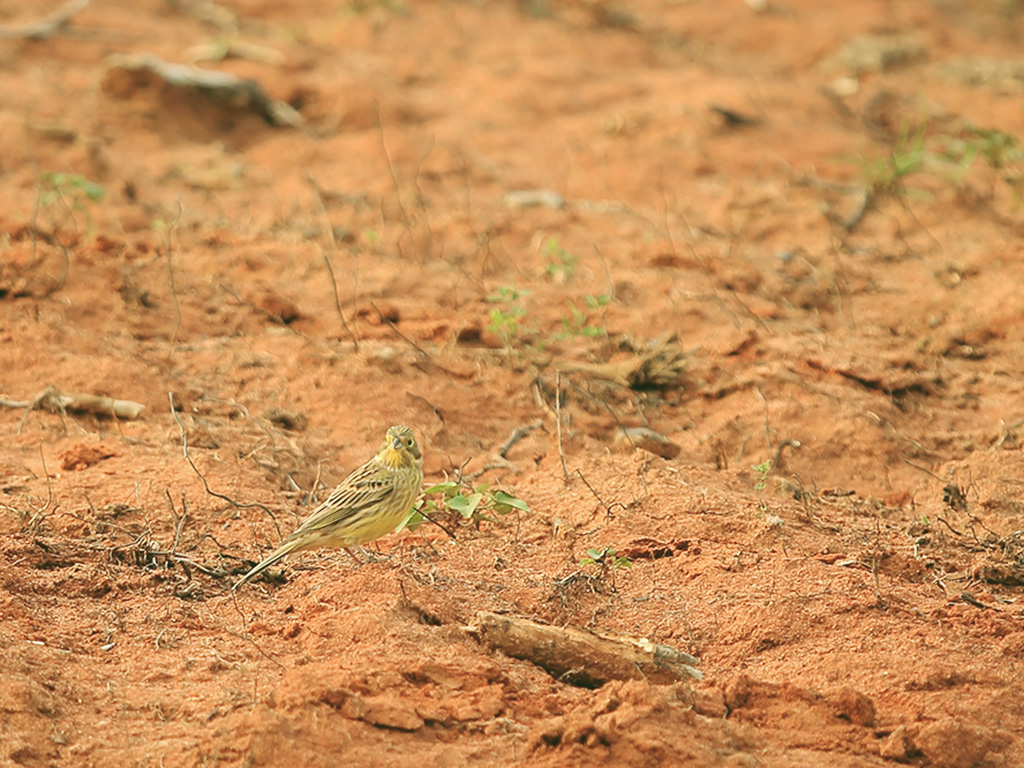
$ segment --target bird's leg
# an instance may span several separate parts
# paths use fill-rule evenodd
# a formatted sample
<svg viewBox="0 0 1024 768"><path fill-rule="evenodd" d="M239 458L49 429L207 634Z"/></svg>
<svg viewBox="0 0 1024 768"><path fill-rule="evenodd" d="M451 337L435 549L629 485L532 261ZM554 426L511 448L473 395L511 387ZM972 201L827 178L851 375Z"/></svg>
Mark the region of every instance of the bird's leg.
<svg viewBox="0 0 1024 768"><path fill-rule="evenodd" d="M361 565L365 563L380 562L390 560L390 556L378 551L369 550L359 545L354 548L366 559L361 561L349 547L345 547L345 550L349 555L357 564Z"/></svg>

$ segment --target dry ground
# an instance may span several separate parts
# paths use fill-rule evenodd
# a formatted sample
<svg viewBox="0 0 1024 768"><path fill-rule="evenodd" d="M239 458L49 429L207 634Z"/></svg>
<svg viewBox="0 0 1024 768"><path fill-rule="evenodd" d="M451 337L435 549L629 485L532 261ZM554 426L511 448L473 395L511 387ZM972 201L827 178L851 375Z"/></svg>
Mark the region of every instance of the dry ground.
<svg viewBox="0 0 1024 768"><path fill-rule="evenodd" d="M138 421L15 407L0 408L0 763L29 766L509 766L873 766L897 761L956 768L1023 765L1024 484L1022 154L1023 22L1015 3L777 0L761 13L741 2L425 2L96 0L37 40L16 29L62 6L4 0L0 57L0 396L28 401L46 387L133 400L146 406ZM305 553L286 563L284 580L257 582L233 596L229 584L294 526L308 505L369 455L390 423L409 423L422 439L429 483L463 471L525 500L530 512L458 527L454 541L433 525L383 538L387 559L355 567L342 552ZM584 690L482 645L463 628L482 610L645 637L697 655L705 681L664 686L638 680ZM114 54L145 54L250 78L301 115L301 124L275 126L243 99L229 103L120 67ZM622 377L645 353L686 350L685 367L644 388ZM650 427L682 450L667 460L621 438L621 427ZM633 566L586 563L587 551L610 547ZM541 425L498 456L514 428Z"/></svg>

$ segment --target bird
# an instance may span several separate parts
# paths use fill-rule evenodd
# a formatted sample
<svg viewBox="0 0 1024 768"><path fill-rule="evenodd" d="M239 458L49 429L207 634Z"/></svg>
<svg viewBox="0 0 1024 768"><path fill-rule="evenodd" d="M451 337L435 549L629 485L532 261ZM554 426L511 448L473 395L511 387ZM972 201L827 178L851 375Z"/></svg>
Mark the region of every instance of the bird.
<svg viewBox="0 0 1024 768"><path fill-rule="evenodd" d="M330 494L278 548L249 571L231 589L235 590L289 554L316 547L340 547L345 549L373 541L392 531L405 519L421 490L423 478L421 452L413 431L408 426L396 425L389 428L377 454L347 477Z"/></svg>

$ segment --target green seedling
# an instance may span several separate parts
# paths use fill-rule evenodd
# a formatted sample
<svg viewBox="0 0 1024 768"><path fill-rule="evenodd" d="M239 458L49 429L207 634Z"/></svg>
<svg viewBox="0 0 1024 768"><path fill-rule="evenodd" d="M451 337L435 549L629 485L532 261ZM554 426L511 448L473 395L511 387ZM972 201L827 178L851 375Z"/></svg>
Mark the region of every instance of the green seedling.
<svg viewBox="0 0 1024 768"><path fill-rule="evenodd" d="M40 175L38 196L40 210L47 211L53 222L55 231L60 229L68 220L75 224L75 213L84 213L91 228L92 220L88 212L87 204L97 202L103 198L105 191L102 186L85 178L82 174L47 172ZM57 220L62 213L63 219Z"/></svg>
<svg viewBox="0 0 1024 768"><path fill-rule="evenodd" d="M569 281L575 273L580 258L561 246L557 237L553 237L546 240L543 251L548 261L545 271L549 278L557 282L564 283Z"/></svg>
<svg viewBox="0 0 1024 768"><path fill-rule="evenodd" d="M605 336L607 332L603 325L595 325L587 313L577 307L571 300L568 304L571 316L562 319L563 331L559 334L559 338L576 337L585 337L592 338Z"/></svg>
<svg viewBox="0 0 1024 768"><path fill-rule="evenodd" d="M435 515L453 517L461 521L469 523L489 522L500 523L500 518L514 511L528 512L529 508L526 502L502 490L494 489L487 483L475 486L455 481L447 481L427 488L424 492L424 497L418 502L403 525L410 530L415 530L428 518L433 519Z"/></svg>
<svg viewBox="0 0 1024 768"><path fill-rule="evenodd" d="M752 467L756 474L756 479L754 489L759 492L764 490L767 485L767 480L772 468L772 462L770 458L761 463Z"/></svg>
<svg viewBox="0 0 1024 768"><path fill-rule="evenodd" d="M585 558L581 559L580 563L581 567L592 565L599 566L602 570L632 568L633 562L627 557L619 555L616 550L610 547L603 548L591 548L587 550Z"/></svg>
<svg viewBox="0 0 1024 768"><path fill-rule="evenodd" d="M506 347L512 346L521 336L523 329L522 322L528 313L524 307L514 306L507 309L493 309L489 314L488 330L498 336Z"/></svg>

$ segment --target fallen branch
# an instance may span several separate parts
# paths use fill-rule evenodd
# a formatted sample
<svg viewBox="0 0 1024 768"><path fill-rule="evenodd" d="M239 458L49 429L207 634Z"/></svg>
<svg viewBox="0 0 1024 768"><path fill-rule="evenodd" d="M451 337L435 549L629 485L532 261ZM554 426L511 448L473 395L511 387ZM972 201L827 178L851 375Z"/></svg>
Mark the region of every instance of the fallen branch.
<svg viewBox="0 0 1024 768"><path fill-rule="evenodd" d="M523 618L481 612L476 615L476 623L465 629L484 643L513 657L531 662L543 668L558 680L580 687L595 688L610 680L643 679L655 684L670 684L687 679L701 680L704 674L695 667L697 659L672 647L606 631L593 631L571 626L559 627L542 624Z"/></svg>
<svg viewBox="0 0 1024 768"><path fill-rule="evenodd" d="M19 428L19 433L29 412L38 408L42 408L61 413L68 411L88 412L117 419L132 420L139 418L145 406L133 401L116 399L105 396L81 393L63 393L52 386L48 386L30 400L22 401L0 398L0 406L27 409Z"/></svg>
<svg viewBox="0 0 1024 768"><path fill-rule="evenodd" d="M33 39L40 40L51 36L68 26L69 20L87 6L91 0L70 0L49 16L39 21L16 25L8 25L0 26L0 39Z"/></svg>
<svg viewBox="0 0 1024 768"><path fill-rule="evenodd" d="M287 103L275 100L269 97L258 82L251 80L244 80L230 73L204 69L171 63L151 54L128 55L114 54L108 58L103 84L105 90L116 92L120 90L112 79L120 73L126 73L130 76L140 72L150 73L174 88L192 88L212 96L235 108L249 109L262 117L271 125L297 127L305 123L302 115Z"/></svg>
<svg viewBox="0 0 1024 768"><path fill-rule="evenodd" d="M619 428L619 441L627 443L634 448L640 448L668 460L675 459L681 451L681 447L662 434L646 427Z"/></svg>

